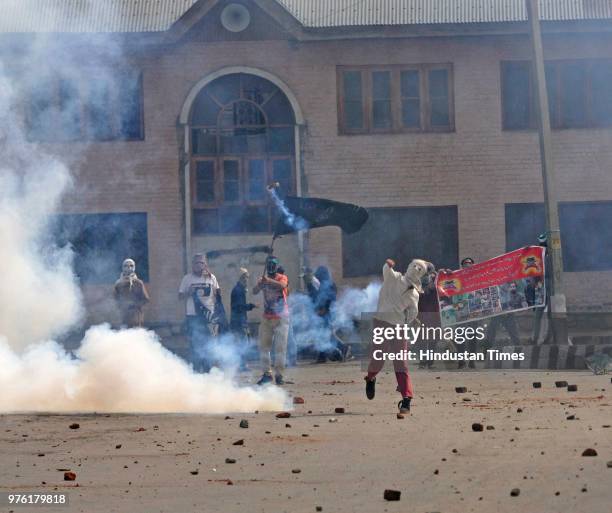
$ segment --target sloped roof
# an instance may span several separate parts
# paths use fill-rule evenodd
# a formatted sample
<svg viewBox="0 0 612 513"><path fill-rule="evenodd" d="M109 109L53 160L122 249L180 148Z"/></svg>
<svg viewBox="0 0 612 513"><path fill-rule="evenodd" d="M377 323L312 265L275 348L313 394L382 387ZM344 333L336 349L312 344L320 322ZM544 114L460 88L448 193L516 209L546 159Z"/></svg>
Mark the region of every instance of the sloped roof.
<svg viewBox="0 0 612 513"><path fill-rule="evenodd" d="M165 32L196 4L207 0L0 0L0 33L63 32L72 33ZM521 21L526 19L525 0L274 0L282 6L306 28L394 25L477 23L487 23ZM612 19L612 0L540 0L541 18L546 20Z"/></svg>
<svg viewBox="0 0 612 513"><path fill-rule="evenodd" d="M527 19L525 0L276 0L281 4L306 27L318 28L327 27L390 25L476 23L488 23L522 21ZM612 18L612 0L540 0L540 19L545 20L578 20Z"/></svg>
<svg viewBox="0 0 612 513"><path fill-rule="evenodd" d="M161 32L167 30L199 0L0 0L0 32L10 33L31 32L102 33L123 32Z"/></svg>

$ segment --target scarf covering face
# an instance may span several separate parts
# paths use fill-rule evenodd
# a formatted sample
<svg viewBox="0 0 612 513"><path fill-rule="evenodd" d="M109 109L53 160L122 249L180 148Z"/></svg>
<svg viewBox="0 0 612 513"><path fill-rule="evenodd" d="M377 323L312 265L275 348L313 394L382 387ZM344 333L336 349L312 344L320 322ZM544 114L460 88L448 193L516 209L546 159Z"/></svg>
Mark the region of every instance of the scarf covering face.
<svg viewBox="0 0 612 513"><path fill-rule="evenodd" d="M130 288L134 282L138 278L135 272L135 260L127 258L123 261L122 266L122 271L116 283L118 284L122 282L129 281ZM130 265L130 267L127 266Z"/></svg>
<svg viewBox="0 0 612 513"><path fill-rule="evenodd" d="M404 275L406 281L412 285L419 293L423 293L421 281L423 277L427 274L428 270L428 262L420 259L414 259L409 265Z"/></svg>

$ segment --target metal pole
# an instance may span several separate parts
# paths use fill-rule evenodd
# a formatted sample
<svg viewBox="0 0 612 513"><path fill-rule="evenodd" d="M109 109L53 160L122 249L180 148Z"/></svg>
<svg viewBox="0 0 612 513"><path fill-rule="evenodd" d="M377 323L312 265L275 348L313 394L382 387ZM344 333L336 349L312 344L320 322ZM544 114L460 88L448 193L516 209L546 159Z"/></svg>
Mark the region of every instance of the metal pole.
<svg viewBox="0 0 612 513"><path fill-rule="evenodd" d="M549 268L551 289L550 307L553 319L553 335L555 344L567 344L566 300L563 289L563 278L562 273L563 267L557 197L551 137L551 131L541 31L538 0L526 0L533 56L533 72L535 91L536 116L538 120L540 150L548 247L552 269Z"/></svg>

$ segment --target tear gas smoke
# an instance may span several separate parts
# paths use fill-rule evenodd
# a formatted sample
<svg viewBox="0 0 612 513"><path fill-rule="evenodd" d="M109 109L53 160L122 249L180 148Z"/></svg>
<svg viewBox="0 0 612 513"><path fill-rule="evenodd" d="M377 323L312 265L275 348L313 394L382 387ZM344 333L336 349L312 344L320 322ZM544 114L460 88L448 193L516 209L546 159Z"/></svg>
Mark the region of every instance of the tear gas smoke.
<svg viewBox="0 0 612 513"><path fill-rule="evenodd" d="M237 387L222 371L215 369L207 374L194 374L187 363L163 347L154 333L143 329L113 331L107 324L89 328L74 359L53 341L30 346L21 356L14 353L5 342L0 341L0 390L0 412L46 411L61 412L135 412L142 413L159 412L224 413L230 411L276 410L283 408L286 396L281 389L271 386L260 390L249 387Z"/></svg>
<svg viewBox="0 0 612 513"><path fill-rule="evenodd" d="M377 308L378 297L382 283L375 281L367 285L364 289L349 288L343 291L339 296L337 301L332 309L336 325L346 328L352 326L352 319L359 319L363 312L375 312Z"/></svg>
<svg viewBox="0 0 612 513"><path fill-rule="evenodd" d="M353 334L356 330L354 321L359 321L363 312L375 312L381 285L378 281L368 284L365 289L349 288L342 290L337 299L331 306L331 314L330 323L327 327L324 321L315 311L313 303L308 295L296 291L289 296L289 304L291 312L292 333L295 339L298 349L312 348L315 352L325 352L335 347L332 338L332 333L339 329L345 334Z"/></svg>
<svg viewBox="0 0 612 513"><path fill-rule="evenodd" d="M277 195L275 188L269 187L268 190L273 201L275 205L281 214L285 223L289 226L293 227L297 231L304 230L308 228L308 224L306 220L290 212L286 206L283 200Z"/></svg>
<svg viewBox="0 0 612 513"><path fill-rule="evenodd" d="M81 312L79 290L75 283L71 268L72 256L69 251L43 245L50 213L56 208L63 191L71 182L67 167L54 158L44 154L33 145L27 145L20 130L13 106L16 100L13 89L0 62L0 260L3 264L4 271L0 280L0 334L5 336L13 348L19 349L45 338L59 334L78 320Z"/></svg>
<svg viewBox="0 0 612 513"><path fill-rule="evenodd" d="M80 291L71 267L73 255L70 248L56 248L47 235L50 221L64 192L71 184L71 171L77 172L78 151L85 151L86 143L62 145L59 151L71 151L70 167L25 138L23 116L15 106L28 102L27 98L17 97L34 89L39 77L35 72L50 51L34 40L29 51L43 53L15 56L10 64L20 63L22 73L7 73L0 61L0 256L4 269L0 281L0 412L33 411L58 412L184 412L217 413L233 411L274 410L286 407L286 392L272 386L259 389L237 387L228 374L215 370L206 375L195 374L185 362L164 348L154 333L142 329L114 331L105 325L90 328L75 355L68 354L53 338L64 333L79 320L82 311ZM69 57L71 49L65 48L54 72L78 77L82 72ZM113 80L113 67L98 66L96 76L105 70L106 78ZM43 112L37 119L42 123L51 118ZM42 127L45 133L53 133L54 125Z"/></svg>

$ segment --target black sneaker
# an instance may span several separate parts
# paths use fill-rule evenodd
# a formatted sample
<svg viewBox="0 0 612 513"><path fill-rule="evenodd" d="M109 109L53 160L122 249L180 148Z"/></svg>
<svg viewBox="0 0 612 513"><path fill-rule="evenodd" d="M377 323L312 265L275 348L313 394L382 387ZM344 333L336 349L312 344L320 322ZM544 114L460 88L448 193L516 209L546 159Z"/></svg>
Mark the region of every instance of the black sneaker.
<svg viewBox="0 0 612 513"><path fill-rule="evenodd" d="M403 414L408 413L410 412L410 408L411 398L407 397L400 400L398 404L399 412Z"/></svg>
<svg viewBox="0 0 612 513"><path fill-rule="evenodd" d="M276 385L284 385L285 383L285 382L282 375L278 374L275 377L275 381Z"/></svg>
<svg viewBox="0 0 612 513"><path fill-rule="evenodd" d="M365 376L366 386L366 397L370 400L374 399L375 395L375 388L376 378L371 379L371 380L366 377Z"/></svg>
<svg viewBox="0 0 612 513"><path fill-rule="evenodd" d="M272 382L273 380L272 376L270 374L266 373L265 372L257 383L257 385L261 386Z"/></svg>

